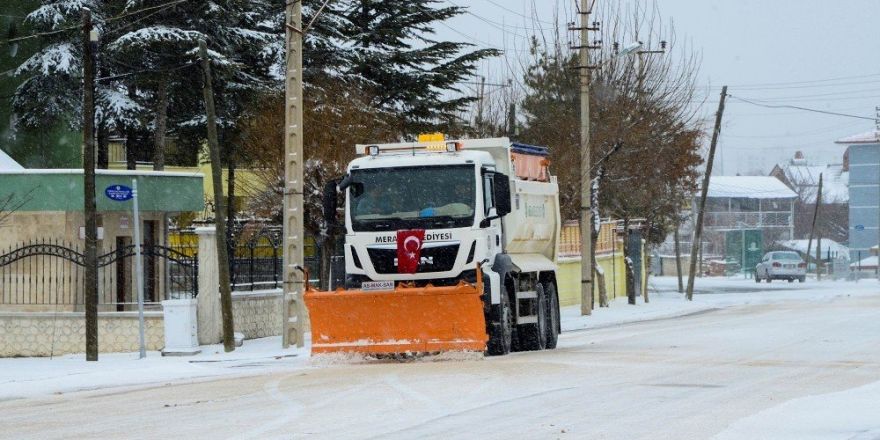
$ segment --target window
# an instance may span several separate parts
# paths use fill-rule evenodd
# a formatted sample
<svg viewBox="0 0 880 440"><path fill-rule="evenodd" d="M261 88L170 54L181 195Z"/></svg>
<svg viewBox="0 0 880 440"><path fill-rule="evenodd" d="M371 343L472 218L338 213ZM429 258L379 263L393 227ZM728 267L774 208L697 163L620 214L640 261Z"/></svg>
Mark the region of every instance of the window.
<svg viewBox="0 0 880 440"><path fill-rule="evenodd" d="M490 209L495 206L494 199L494 173L492 172L484 171L483 178L483 188L484 210L484 214L488 216Z"/></svg>
<svg viewBox="0 0 880 440"><path fill-rule="evenodd" d="M773 254L773 259L776 260L801 260L800 256L797 253L793 252L777 252Z"/></svg>
<svg viewBox="0 0 880 440"><path fill-rule="evenodd" d="M760 203L759 205L760 199L737 198L733 198L731 201L731 212L755 212L759 211Z"/></svg>
<svg viewBox="0 0 880 440"><path fill-rule="evenodd" d="M706 202L706 212L729 212L729 198L708 198Z"/></svg>

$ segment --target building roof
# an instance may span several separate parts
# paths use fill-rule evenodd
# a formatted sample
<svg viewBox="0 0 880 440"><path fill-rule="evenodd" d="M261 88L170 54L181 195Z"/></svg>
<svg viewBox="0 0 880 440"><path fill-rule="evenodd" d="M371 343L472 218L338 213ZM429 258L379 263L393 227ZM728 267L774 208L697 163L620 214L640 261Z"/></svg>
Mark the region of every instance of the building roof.
<svg viewBox="0 0 880 440"><path fill-rule="evenodd" d="M877 267L878 263L878 256L871 256L856 262L850 264L850 269L855 269L860 267L862 269L873 269Z"/></svg>
<svg viewBox="0 0 880 440"><path fill-rule="evenodd" d="M823 177L823 188L822 195L823 203L847 203L849 199L848 177L849 173L845 171L842 164L819 165L808 165L801 161L793 160L788 163L777 165L794 189L805 203L815 203L820 173Z"/></svg>
<svg viewBox="0 0 880 440"><path fill-rule="evenodd" d="M821 242L820 256L825 259L829 250L833 254L847 258L849 257L849 248L829 239L823 238ZM807 239L801 239L799 240L784 240L776 242L783 247L804 254L807 252L807 248L809 244ZM810 250L810 254L815 255L816 249L819 244L817 240L814 239Z"/></svg>
<svg viewBox="0 0 880 440"><path fill-rule="evenodd" d="M0 150L0 170L23 170L24 168L1 149Z"/></svg>
<svg viewBox="0 0 880 440"><path fill-rule="evenodd" d="M840 144L852 145L853 144L880 144L880 131L876 130L866 132L857 134L838 139L835 143Z"/></svg>
<svg viewBox="0 0 880 440"><path fill-rule="evenodd" d="M797 198L797 194L777 178L769 176L712 176L710 180L708 194L708 198L736 198L759 199L790 199Z"/></svg>

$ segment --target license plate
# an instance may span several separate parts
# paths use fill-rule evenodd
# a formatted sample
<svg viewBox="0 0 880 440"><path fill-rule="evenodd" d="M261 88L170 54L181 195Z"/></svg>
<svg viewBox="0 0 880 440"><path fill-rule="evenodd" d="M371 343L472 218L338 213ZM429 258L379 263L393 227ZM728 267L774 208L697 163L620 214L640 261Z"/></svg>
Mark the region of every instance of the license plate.
<svg viewBox="0 0 880 440"><path fill-rule="evenodd" d="M791 269L795 268L795 266L790 264L787 264L783 266L787 269Z"/></svg>
<svg viewBox="0 0 880 440"><path fill-rule="evenodd" d="M395 282L391 280L385 281L367 281L361 283L361 290L366 291L393 291L395 286Z"/></svg>

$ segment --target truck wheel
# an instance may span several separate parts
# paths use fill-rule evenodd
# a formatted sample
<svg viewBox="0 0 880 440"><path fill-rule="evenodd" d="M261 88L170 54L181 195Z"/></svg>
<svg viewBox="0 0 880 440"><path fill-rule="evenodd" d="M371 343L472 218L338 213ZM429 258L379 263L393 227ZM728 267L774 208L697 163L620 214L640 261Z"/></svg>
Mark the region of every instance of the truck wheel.
<svg viewBox="0 0 880 440"><path fill-rule="evenodd" d="M558 295L554 282L547 282L545 285L545 296L547 297L548 309L546 331L546 349L554 349L556 348L561 327L560 320L560 313Z"/></svg>
<svg viewBox="0 0 880 440"><path fill-rule="evenodd" d="M486 353L491 356L505 355L510 353L512 344L513 322L513 315L510 304L509 298L503 286L502 285L501 298L501 304L491 306L494 312L488 327L488 333L489 339L487 343L487 349Z"/></svg>
<svg viewBox="0 0 880 440"><path fill-rule="evenodd" d="M756 271L754 278L756 283L760 283L761 280L759 276Z"/></svg>
<svg viewBox="0 0 880 440"><path fill-rule="evenodd" d="M801 283L805 282L805 278L807 277L803 276L798 278L799 283Z"/></svg>
<svg viewBox="0 0 880 440"><path fill-rule="evenodd" d="M520 325L518 329L519 345L523 350L542 350L546 347L547 339L548 305L547 297L542 284L537 284L535 288L537 296L536 301L536 308L537 322L533 324L526 324Z"/></svg>

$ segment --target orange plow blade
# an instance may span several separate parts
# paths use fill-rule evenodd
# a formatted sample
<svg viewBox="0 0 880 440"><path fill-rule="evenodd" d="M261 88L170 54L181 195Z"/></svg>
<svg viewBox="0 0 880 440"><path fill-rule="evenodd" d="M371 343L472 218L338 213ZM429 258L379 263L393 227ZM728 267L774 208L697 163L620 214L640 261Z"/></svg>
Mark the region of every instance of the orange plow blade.
<svg viewBox="0 0 880 440"><path fill-rule="evenodd" d="M414 287L399 285L392 291L341 290L324 292L308 289L303 296L309 312L311 325L313 354L343 352L375 354L427 353L446 351L482 351L486 349L487 336L481 296L481 279L476 286L462 282L455 286L439 287L430 286Z"/></svg>

